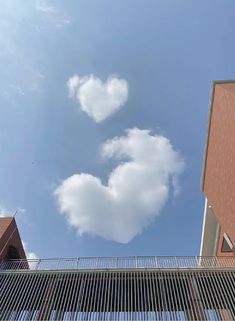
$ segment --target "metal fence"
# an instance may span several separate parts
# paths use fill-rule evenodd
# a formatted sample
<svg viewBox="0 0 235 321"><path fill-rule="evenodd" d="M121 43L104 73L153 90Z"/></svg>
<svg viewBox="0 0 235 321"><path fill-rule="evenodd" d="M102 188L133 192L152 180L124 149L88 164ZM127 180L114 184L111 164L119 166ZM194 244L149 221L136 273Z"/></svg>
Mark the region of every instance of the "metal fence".
<svg viewBox="0 0 235 321"><path fill-rule="evenodd" d="M33 271L25 270L8 270L0 271L0 320L69 320L92 321L143 321L166 320L170 321L185 320L208 320L212 321L225 320L235 320L235 269L191 270L186 269L172 270L165 269L127 270L115 270L103 271L99 270L41 271Z"/></svg>
<svg viewBox="0 0 235 321"><path fill-rule="evenodd" d="M5 261L0 264L0 270L14 269L47 270L75 270L73 269L85 270L120 269L146 269L157 268L162 269L166 268L168 269L189 268L193 269L202 268L209 268L211 269L229 267L235 267L235 256L221 257L202 257L198 256L190 257L175 257L141 256L136 256L134 257L88 257L74 258L38 259L16 260Z"/></svg>

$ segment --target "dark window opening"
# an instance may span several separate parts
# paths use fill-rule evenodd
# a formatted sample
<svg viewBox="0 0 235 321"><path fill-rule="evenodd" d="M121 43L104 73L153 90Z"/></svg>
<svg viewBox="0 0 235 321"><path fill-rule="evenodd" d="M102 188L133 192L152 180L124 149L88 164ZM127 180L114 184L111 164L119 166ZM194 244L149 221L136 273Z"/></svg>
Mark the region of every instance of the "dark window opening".
<svg viewBox="0 0 235 321"><path fill-rule="evenodd" d="M20 259L20 255L17 248L13 246L9 246L8 251L6 256L6 260Z"/></svg>
<svg viewBox="0 0 235 321"><path fill-rule="evenodd" d="M223 237L222 245L221 250L221 252L232 252L234 251L234 247L232 242L226 233L225 233Z"/></svg>

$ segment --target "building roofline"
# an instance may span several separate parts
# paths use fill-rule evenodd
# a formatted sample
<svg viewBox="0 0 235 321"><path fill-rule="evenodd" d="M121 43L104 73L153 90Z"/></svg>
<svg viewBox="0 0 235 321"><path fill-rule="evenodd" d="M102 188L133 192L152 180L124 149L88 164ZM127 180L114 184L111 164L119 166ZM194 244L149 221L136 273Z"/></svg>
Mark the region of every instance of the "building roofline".
<svg viewBox="0 0 235 321"><path fill-rule="evenodd" d="M235 83L235 79L230 79L232 80L216 80L212 81L211 91L210 93L208 117L208 123L207 128L206 141L204 149L204 154L202 171L201 180L201 190L204 191L205 173L206 169L207 155L208 154L209 138L211 125L211 121L213 105L214 100L215 86L218 85L222 84Z"/></svg>
<svg viewBox="0 0 235 321"><path fill-rule="evenodd" d="M230 79L228 80L213 80L212 83L213 85L218 84L235 83L235 79Z"/></svg>

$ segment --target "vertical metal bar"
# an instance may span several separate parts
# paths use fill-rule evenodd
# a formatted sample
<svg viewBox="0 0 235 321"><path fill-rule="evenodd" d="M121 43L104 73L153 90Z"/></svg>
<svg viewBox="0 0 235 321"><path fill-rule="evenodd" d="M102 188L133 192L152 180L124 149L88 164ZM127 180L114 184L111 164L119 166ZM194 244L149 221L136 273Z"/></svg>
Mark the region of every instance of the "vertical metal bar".
<svg viewBox="0 0 235 321"><path fill-rule="evenodd" d="M122 321L123 319L123 313L124 309L123 304L124 298L123 283L123 273L120 273L120 304L121 302L120 307L120 317Z"/></svg>
<svg viewBox="0 0 235 321"><path fill-rule="evenodd" d="M81 291L79 291L78 300L77 309L76 309L78 312L78 318L76 319L81 320L82 320L83 315L82 314L82 310L84 298L85 286L86 288L87 273L85 272L81 274L81 282L79 290Z"/></svg>
<svg viewBox="0 0 235 321"><path fill-rule="evenodd" d="M24 285L28 285L27 286L23 294L22 296L21 294L21 303L19 303L19 306L21 306L20 310L22 311L26 311L24 313L24 315L30 315L29 306L31 298L31 293L32 285L34 282L34 274L25 274L25 280L27 277L27 282L24 282ZM27 310L27 314L26 312Z"/></svg>
<svg viewBox="0 0 235 321"><path fill-rule="evenodd" d="M116 298L115 294L116 278L116 272L111 272L111 292L110 299L111 297L110 312L110 320L113 321L114 319L115 312L115 308L116 304L115 306Z"/></svg>
<svg viewBox="0 0 235 321"><path fill-rule="evenodd" d="M111 308L110 309L111 304L111 300L110 302L112 291L111 289L112 285L112 274L113 273L109 272L107 274L107 280L108 284L107 289L107 297L106 302L107 300L106 309L106 316L105 320L110 320L110 314Z"/></svg>
<svg viewBox="0 0 235 321"><path fill-rule="evenodd" d="M195 295L193 291L194 291L194 285L191 280L190 277L190 272L186 272L185 274L184 272L184 277L183 281L185 288L185 295L187 298L188 305L187 310L187 317L190 318L197 320L198 320L198 317L197 317L194 305Z"/></svg>
<svg viewBox="0 0 235 321"><path fill-rule="evenodd" d="M105 299L105 288L106 276L106 272L103 272L102 275L102 289L101 304L100 309L101 315L101 319L102 321L104 320L104 316L105 302L104 303Z"/></svg>
<svg viewBox="0 0 235 321"><path fill-rule="evenodd" d="M230 271L222 271L224 272L218 271L217 275L218 285L218 290L217 296L218 294L220 298L223 303L223 306L225 306L227 311L230 311L226 313L221 313L221 311L219 311L220 316L222 321L224 319L223 317L227 318L224 320L229 320L226 316L227 313L227 317L230 313L229 319L235 319L235 311L234 302L233 298L235 297L235 293L234 288L235 290L235 285L233 281L234 276L234 272L233 274L233 278L231 280L230 277Z"/></svg>
<svg viewBox="0 0 235 321"><path fill-rule="evenodd" d="M177 272L173 272L171 275L170 281L170 285L172 290L172 301L174 312L174 319L178 321L178 296L176 291L175 274Z"/></svg>
<svg viewBox="0 0 235 321"><path fill-rule="evenodd" d="M172 281L172 274L171 270L168 274L167 284L168 286L169 304L170 302L169 307L170 319L175 321L176 320L175 305L174 298L173 285L171 281Z"/></svg>
<svg viewBox="0 0 235 321"><path fill-rule="evenodd" d="M118 293L118 272L115 272L114 275L114 290L113 299L114 309L113 307L114 312L113 316L113 320L117 320L117 313L119 300Z"/></svg>
<svg viewBox="0 0 235 321"><path fill-rule="evenodd" d="M102 312L103 310L102 316L102 320L105 320L106 316L106 308L107 292L107 286L108 282L107 277L108 275L106 271L104 274L104 284L103 299L103 303Z"/></svg>
<svg viewBox="0 0 235 321"><path fill-rule="evenodd" d="M218 273L217 271L215 272L213 271L208 274L209 278L209 289L210 293L214 298L214 300L215 304L214 309L216 316L216 321L219 317L220 319L220 311L221 303L219 295L220 289L218 286Z"/></svg>
<svg viewBox="0 0 235 321"><path fill-rule="evenodd" d="M98 276L99 282L98 286L99 288L98 292L97 305L97 320L102 320L101 317L101 309L102 303L103 287L103 274L102 272L98 272Z"/></svg>
<svg viewBox="0 0 235 321"><path fill-rule="evenodd" d="M206 318L206 313L205 315L207 305L208 305L207 301L205 299L205 293L203 288L201 284L201 282L204 282L204 271L196 271L198 272L194 273L194 279L196 283L197 288L200 298L201 304L201 308L203 312L204 317Z"/></svg>
<svg viewBox="0 0 235 321"><path fill-rule="evenodd" d="M128 311L127 306L127 287L126 278L127 272L125 271L123 271L123 316L125 321L127 317L127 309Z"/></svg>
<svg viewBox="0 0 235 321"><path fill-rule="evenodd" d="M119 271L117 274L117 300L118 298L117 303L116 319L117 320L121 319L120 318L121 304L121 298L122 300L121 295L121 274Z"/></svg>
<svg viewBox="0 0 235 321"><path fill-rule="evenodd" d="M204 307L200 292L198 287L197 278L196 280L197 271L196 271L192 273L191 272L189 273L190 291L191 292L193 309L197 320L204 320L205 318Z"/></svg>
<svg viewBox="0 0 235 321"><path fill-rule="evenodd" d="M91 283L90 294L87 307L88 311L88 317L87 319L89 320L93 320L93 315L94 315L93 311L92 304L94 300L94 291L96 283L96 277L95 273L91 273Z"/></svg>
<svg viewBox="0 0 235 321"><path fill-rule="evenodd" d="M60 294L62 290L61 288L63 288L63 284L64 274L63 274L60 272L55 272L54 275L52 282L53 282L53 290L52 294L50 298L50 303L49 312L53 319L54 321L54 317L56 317L59 313L60 306L59 303Z"/></svg>
<svg viewBox="0 0 235 321"><path fill-rule="evenodd" d="M69 317L70 315L69 320L73 319L72 318L73 312L73 307L72 309L73 303L75 298L74 297L75 288L76 284L76 276L77 272L75 271L71 273L71 287L69 293L67 309L69 312ZM77 262L76 265L77 267Z"/></svg>
<svg viewBox="0 0 235 321"><path fill-rule="evenodd" d="M82 298L81 316L81 320L86 320L86 312L87 298L89 294L90 275L90 272L87 272L86 275L87 276L86 279L84 287L84 290Z"/></svg>
<svg viewBox="0 0 235 321"><path fill-rule="evenodd" d="M225 293L226 297L228 298L227 300L230 311L233 316L233 319L235 319L235 306L234 302L235 294L235 279L234 281L235 276L234 269L233 270L229 270L225 272L219 272L219 278L223 283L222 287L221 287ZM226 277L222 277L221 274L224 275L225 273Z"/></svg>
<svg viewBox="0 0 235 321"><path fill-rule="evenodd" d="M128 279L129 285L129 296L128 294L129 300L129 308L128 306L129 312L129 320L133 320L133 313L134 309L133 300L134 296L133 298L133 273L134 272L130 271Z"/></svg>
<svg viewBox="0 0 235 321"><path fill-rule="evenodd" d="M14 291L14 287L16 287L16 282L14 282L17 277L17 275L15 275L15 276L9 273L8 272L7 282L6 286L4 290L4 295L3 295L0 303L1 305L1 314L2 320L7 319L10 314L11 314L11 310L9 306L11 298L11 292L13 292ZM13 291L12 290L13 287Z"/></svg>
<svg viewBox="0 0 235 321"><path fill-rule="evenodd" d="M32 283L30 288L28 288L28 309L29 313L27 318L30 320L33 314L34 306L34 301L33 301L35 293L37 287L37 283L38 279L37 274L33 273L30 273L32 277Z"/></svg>
<svg viewBox="0 0 235 321"><path fill-rule="evenodd" d="M24 286L24 283L26 282L22 282L21 287L18 288L20 288L19 297L18 295L18 299L19 300L15 301L16 319L20 319L20 316L22 316L23 312L21 301L22 301L25 295L24 288L23 290ZM22 276L24 279L23 281L27 281L28 284L28 277L26 280L25 277L25 275L22 275Z"/></svg>
<svg viewBox="0 0 235 321"><path fill-rule="evenodd" d="M54 273L50 273L49 276L50 276L47 282L47 284L45 289L45 293L42 302L43 300L43 304L41 308L39 313L39 317L41 320L45 320L49 319L51 312L53 304L53 298L55 294L56 280L56 274Z"/></svg>
<svg viewBox="0 0 235 321"><path fill-rule="evenodd" d="M93 310L94 316L93 314L94 318L92 319L97 320L98 305L97 304L97 297L99 282L98 284L99 279L97 273L94 273L94 282L95 284L93 296Z"/></svg>
<svg viewBox="0 0 235 321"><path fill-rule="evenodd" d="M160 281L160 289L162 301L162 315L163 315L165 320L169 320L168 319L166 315L167 306L166 297L166 291L165 284L164 280L165 282L164 272L160 271L159 274L161 283Z"/></svg>
<svg viewBox="0 0 235 321"><path fill-rule="evenodd" d="M181 273L177 272L176 274L177 276L177 280L178 286L179 284L178 291L179 291L182 304L182 307L184 312L184 316L188 315L188 310L189 312L190 308L187 304L186 306L186 299L185 282L185 274L187 273L183 272Z"/></svg>
<svg viewBox="0 0 235 321"><path fill-rule="evenodd" d="M91 298L91 291L93 283L93 273L91 272L89 272L89 275L87 287L87 292L86 299L84 307L85 307L84 310L85 314L84 315L85 320L89 320L89 302Z"/></svg>
<svg viewBox="0 0 235 321"><path fill-rule="evenodd" d="M15 293L16 297L19 298L20 298L20 294L22 289L22 287L18 285L20 284L21 286L24 275L22 274L17 274L17 280L16 284L14 288L17 290L12 293ZM18 314L17 307L18 305L18 301L14 299L16 298L13 296L9 298L8 305L6 309L7 310L15 311L16 314Z"/></svg>
<svg viewBox="0 0 235 321"><path fill-rule="evenodd" d="M212 303L208 295L207 284L206 280L207 276L206 274L206 270L201 273L200 272L200 277L198 279L200 286L200 287L202 291L205 303L205 307L204 312L206 316L207 318L208 316L208 312L210 308L211 310L212 304Z"/></svg>
<svg viewBox="0 0 235 321"><path fill-rule="evenodd" d="M155 320L157 312L157 301L156 303L157 298L155 289L154 280L153 282L154 276L154 272L150 271L150 283L151 303L152 309L151 309L153 313L153 320ZM155 315L155 319L154 317Z"/></svg>
<svg viewBox="0 0 235 321"><path fill-rule="evenodd" d="M63 292L64 286L64 274L60 272L55 272L56 278L55 276L54 283L55 283L54 287L55 291L53 297L51 301L52 305L51 307L52 311L52 315L57 320L61 318L61 293Z"/></svg>
<svg viewBox="0 0 235 321"><path fill-rule="evenodd" d="M63 320L65 320L67 319L66 315L67 311L68 297L70 289L70 283L71 274L69 273L64 272L64 285L62 294L61 298L62 304L61 303L62 316Z"/></svg>
<svg viewBox="0 0 235 321"><path fill-rule="evenodd" d="M150 272L148 272L145 270L146 286L146 292L147 296L146 294L147 300L147 320L149 320L149 316L153 317L152 316L152 312L151 314L152 308L151 295L150 286L149 282Z"/></svg>
<svg viewBox="0 0 235 321"><path fill-rule="evenodd" d="M0 308L0 316L4 316L4 310L6 310L7 302L9 297L9 293L11 290L12 284L14 287L14 283L15 283L13 279L14 278L11 273L6 273L8 274L2 274L2 278L4 279L1 289L1 293Z"/></svg>
<svg viewBox="0 0 235 321"><path fill-rule="evenodd" d="M39 283L40 281L39 291L39 295L37 296L37 300L38 302L36 306L36 310L38 311L38 317L41 318L40 315L44 306L44 302L45 294L48 282L49 282L50 278L50 273L47 273L39 272L40 278Z"/></svg>
<svg viewBox="0 0 235 321"><path fill-rule="evenodd" d="M146 281L147 283L146 273L144 270L142 273L142 278L143 282L142 280L143 288L143 314L144 320L145 320L149 319L147 317L148 306L147 293L147 286Z"/></svg>
<svg viewBox="0 0 235 321"><path fill-rule="evenodd" d="M75 295L76 299L76 304L74 305L74 309L76 317L76 320L78 320L80 316L79 311L79 310L81 303L81 296L83 289L83 284L84 272L80 272L77 276L76 289Z"/></svg>

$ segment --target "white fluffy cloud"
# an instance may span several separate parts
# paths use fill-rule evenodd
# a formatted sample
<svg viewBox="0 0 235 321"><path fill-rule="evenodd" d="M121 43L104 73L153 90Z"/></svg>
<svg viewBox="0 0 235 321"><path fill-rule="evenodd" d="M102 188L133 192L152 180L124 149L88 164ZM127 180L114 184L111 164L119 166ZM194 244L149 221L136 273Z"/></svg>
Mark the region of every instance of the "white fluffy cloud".
<svg viewBox="0 0 235 321"><path fill-rule="evenodd" d="M124 105L127 100L128 96L128 84L126 80L115 77L109 77L106 82L102 82L102 80L92 75L85 77L80 78L78 75L75 75L68 80L67 84L69 92L69 96L77 100L79 103L81 110L88 114L96 123L101 122L108 117L118 110Z"/></svg>
<svg viewBox="0 0 235 321"><path fill-rule="evenodd" d="M141 130L137 128L127 130L126 136L115 138L106 142L102 147L102 154L105 159L115 159L121 162L117 165L110 174L106 186L101 182L100 178L84 173L74 175L64 180L61 184L55 191L55 196L58 203L60 212L65 215L67 222L72 226L76 228L79 234L87 233L100 236L106 239L116 241L122 243L128 243L147 226L152 223L161 210L168 199L171 188L174 191L178 178L184 167L184 162L179 153L175 151L169 140L165 137L151 134L149 130Z"/></svg>

